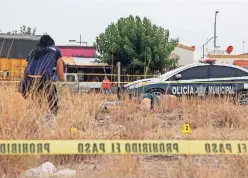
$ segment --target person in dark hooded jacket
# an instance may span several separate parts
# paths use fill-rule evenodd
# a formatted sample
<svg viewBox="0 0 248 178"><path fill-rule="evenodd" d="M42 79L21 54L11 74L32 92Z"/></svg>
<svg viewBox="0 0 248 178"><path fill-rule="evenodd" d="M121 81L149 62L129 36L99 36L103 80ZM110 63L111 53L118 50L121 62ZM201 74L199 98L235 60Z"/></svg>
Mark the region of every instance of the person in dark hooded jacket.
<svg viewBox="0 0 248 178"><path fill-rule="evenodd" d="M33 96L45 96L49 104L50 112L55 118L58 111L58 100L57 91L55 86L53 82L53 77L54 73L53 70L56 66L57 76L60 81L64 81L64 76L62 56L60 50L55 47L55 43L53 39L48 35L43 35L40 40L35 49L32 50L27 59L28 64L24 72L24 79L20 82L20 86L19 90L23 97L26 98L31 94ZM39 98L39 100L43 100L45 98Z"/></svg>

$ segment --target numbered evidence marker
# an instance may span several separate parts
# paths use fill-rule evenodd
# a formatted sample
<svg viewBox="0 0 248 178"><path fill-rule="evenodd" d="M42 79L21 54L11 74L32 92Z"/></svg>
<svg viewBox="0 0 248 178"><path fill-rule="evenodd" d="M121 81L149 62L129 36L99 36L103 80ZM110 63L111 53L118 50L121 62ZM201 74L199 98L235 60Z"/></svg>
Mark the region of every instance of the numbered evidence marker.
<svg viewBox="0 0 248 178"><path fill-rule="evenodd" d="M181 131L185 134L193 133L192 132L189 124L184 124L183 127L183 131Z"/></svg>
<svg viewBox="0 0 248 178"><path fill-rule="evenodd" d="M77 133L77 128L71 128L70 132L71 130L71 135L76 135Z"/></svg>

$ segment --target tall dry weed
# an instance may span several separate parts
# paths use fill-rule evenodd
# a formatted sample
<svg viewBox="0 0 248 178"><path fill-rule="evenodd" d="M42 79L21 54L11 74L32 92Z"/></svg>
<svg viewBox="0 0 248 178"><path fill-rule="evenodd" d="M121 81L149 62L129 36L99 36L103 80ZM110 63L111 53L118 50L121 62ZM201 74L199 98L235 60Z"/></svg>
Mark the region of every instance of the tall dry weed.
<svg viewBox="0 0 248 178"><path fill-rule="evenodd" d="M0 137L2 140L7 139L167 139L248 139L247 128L248 125L247 106L236 106L230 101L218 99L207 99L203 100L195 99L183 99L177 102L177 108L173 111L165 109L158 110L155 112L149 112L140 110L139 103L131 101L126 98L121 105L110 107L107 112L99 110L101 103L105 101L113 101L117 99L116 96L104 96L100 94L72 94L64 89L59 91L59 113L57 117L57 128L55 132L51 132L51 130L43 125L42 119L48 110L46 102L41 107L38 103L29 99L24 99L16 90L15 86L3 86L0 87ZM50 161L57 166L78 167L81 177L85 175L84 171L79 169L81 164L85 164L90 161L100 167L106 167L106 169L97 170L92 170L88 177L117 177L197 177L247 177L247 160L245 156L233 157L232 156L226 157L217 156L205 157L198 157L188 156L179 158L174 157L172 161L162 157L158 160L152 157L149 161L145 159L137 159L137 156L99 156L77 155L73 156L67 155L57 156L1 156L0 163L0 175L7 174L11 177L14 177L22 171L39 165L45 161ZM190 123L193 133L189 135L182 134L182 126L186 123ZM71 136L70 129L75 126L78 130L78 134Z"/></svg>

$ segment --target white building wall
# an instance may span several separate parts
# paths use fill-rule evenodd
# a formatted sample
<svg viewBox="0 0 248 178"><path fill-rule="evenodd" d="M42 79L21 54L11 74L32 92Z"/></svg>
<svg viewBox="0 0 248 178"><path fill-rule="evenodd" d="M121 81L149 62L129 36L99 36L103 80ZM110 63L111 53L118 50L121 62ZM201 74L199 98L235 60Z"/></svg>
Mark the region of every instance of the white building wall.
<svg viewBox="0 0 248 178"><path fill-rule="evenodd" d="M178 56L179 56L180 60L179 58L179 66L185 65L189 64L194 63L194 51L189 50L178 47L177 46L171 54L173 55L174 54Z"/></svg>

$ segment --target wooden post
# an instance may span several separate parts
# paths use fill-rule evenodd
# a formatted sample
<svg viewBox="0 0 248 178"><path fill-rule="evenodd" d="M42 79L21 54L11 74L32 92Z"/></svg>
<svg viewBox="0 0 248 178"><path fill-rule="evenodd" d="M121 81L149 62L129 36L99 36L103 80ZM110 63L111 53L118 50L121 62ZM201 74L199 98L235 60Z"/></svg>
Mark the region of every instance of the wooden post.
<svg viewBox="0 0 248 178"><path fill-rule="evenodd" d="M117 95L117 96L120 101L120 96L121 98L120 93L120 84L121 80L120 82L121 68L121 64L119 61L117 64L117 70L118 70L117 74L118 78L118 82Z"/></svg>

